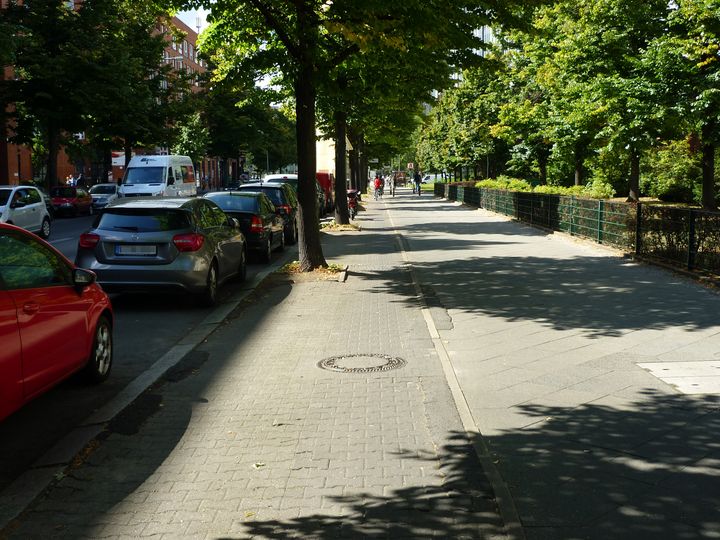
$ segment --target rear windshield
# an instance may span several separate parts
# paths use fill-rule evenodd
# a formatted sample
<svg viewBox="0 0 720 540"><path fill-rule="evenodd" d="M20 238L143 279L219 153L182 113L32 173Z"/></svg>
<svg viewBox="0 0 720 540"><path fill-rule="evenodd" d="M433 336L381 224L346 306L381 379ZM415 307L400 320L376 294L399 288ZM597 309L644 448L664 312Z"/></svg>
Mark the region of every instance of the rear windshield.
<svg viewBox="0 0 720 540"><path fill-rule="evenodd" d="M217 204L224 212L252 212L256 211L258 198L251 196L229 195L216 195L208 197L208 198Z"/></svg>
<svg viewBox="0 0 720 540"><path fill-rule="evenodd" d="M191 222L189 213L183 210L167 209L121 209L107 210L100 215L94 227L98 229L117 231L147 232L170 231L191 228Z"/></svg>
<svg viewBox="0 0 720 540"><path fill-rule="evenodd" d="M114 194L116 191L116 186L112 185L96 185L91 188L90 191L91 194Z"/></svg>
<svg viewBox="0 0 720 540"><path fill-rule="evenodd" d="M265 193L275 206L286 204L283 195L282 188L278 187L275 188L263 186L253 186L244 189L247 191L254 191L261 192Z"/></svg>
<svg viewBox="0 0 720 540"><path fill-rule="evenodd" d="M10 195L12 193L12 189L0 189L0 206L4 206L6 205Z"/></svg>
<svg viewBox="0 0 720 540"><path fill-rule="evenodd" d="M51 189L51 196L53 197L68 198L72 198L76 196L76 191L74 187L55 187Z"/></svg>
<svg viewBox="0 0 720 540"><path fill-rule="evenodd" d="M132 167L127 169L123 182L125 184L139 184L162 183L164 180L164 175L165 167L142 167L140 168Z"/></svg>

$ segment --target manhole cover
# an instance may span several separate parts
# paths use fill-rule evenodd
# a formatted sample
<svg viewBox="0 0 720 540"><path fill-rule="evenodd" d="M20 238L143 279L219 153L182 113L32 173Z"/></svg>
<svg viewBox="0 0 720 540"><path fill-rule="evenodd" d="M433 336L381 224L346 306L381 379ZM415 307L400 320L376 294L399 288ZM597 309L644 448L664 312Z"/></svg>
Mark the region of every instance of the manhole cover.
<svg viewBox="0 0 720 540"><path fill-rule="evenodd" d="M387 371L400 368L406 365L406 361L398 357L394 357L383 354L354 354L331 357L323 360L318 363L318 367L330 371L346 373L366 373Z"/></svg>

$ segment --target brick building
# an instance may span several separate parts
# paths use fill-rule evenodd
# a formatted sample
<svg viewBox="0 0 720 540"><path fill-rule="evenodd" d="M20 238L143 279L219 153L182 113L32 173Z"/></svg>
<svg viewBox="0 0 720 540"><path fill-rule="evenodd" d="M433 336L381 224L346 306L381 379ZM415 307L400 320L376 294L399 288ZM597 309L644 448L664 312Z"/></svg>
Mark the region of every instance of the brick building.
<svg viewBox="0 0 720 540"><path fill-rule="evenodd" d="M192 84L193 91L199 91L202 83L200 77L206 70L205 62L199 59L196 45L198 33L174 16L169 24L180 30L185 35L181 38L174 38L174 32L163 22L158 24L157 30L166 36L167 44L164 53L164 61L177 71L182 71L194 77ZM7 142L12 135L12 123L3 126L3 133L0 139L0 184L10 184L14 185L32 180L36 172L32 170L31 152L28 147ZM58 157L58 167L57 176L60 181L70 175L76 175L81 172L89 179L97 175L97 168L88 163L72 163L61 147ZM222 163L217 159L204 159L199 172L200 178L207 177L216 183L225 176L222 172ZM121 178L124 171L123 152L113 152L113 179ZM3 80L8 80L14 76L13 66L4 66L0 71ZM65 4L68 9L80 9L84 0L65 0ZM0 0L0 10L7 8L8 0ZM157 153L167 153L167 149L154 149ZM12 112L12 105L8 111Z"/></svg>

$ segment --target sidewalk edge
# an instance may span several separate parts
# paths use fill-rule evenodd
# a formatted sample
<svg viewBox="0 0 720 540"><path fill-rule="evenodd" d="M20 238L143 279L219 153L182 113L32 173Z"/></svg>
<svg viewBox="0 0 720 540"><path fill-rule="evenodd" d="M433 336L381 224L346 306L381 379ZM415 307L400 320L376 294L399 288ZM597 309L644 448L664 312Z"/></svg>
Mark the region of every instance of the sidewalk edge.
<svg viewBox="0 0 720 540"><path fill-rule="evenodd" d="M423 294L416 274L405 247L405 240L401 233L395 232L395 236L404 262L409 272L418 299L422 306L421 310L427 326L436 352L439 358L457 410L467 437L472 446L493 489L497 506L507 532L514 540L525 540L526 536L518 513L513 501L511 492L494 463L482 434L476 424L471 411L460 386L449 355L440 337ZM396 228L391 216L388 211L389 220L394 230Z"/></svg>
<svg viewBox="0 0 720 540"><path fill-rule="evenodd" d="M64 472L78 454L103 430L105 425L132 403L148 388L160 379L167 371L178 363L220 325L228 314L232 312L246 297L250 295L267 276L281 267L294 256L295 249L286 251L274 264L267 267L260 272L236 294L226 301L220 304L202 321L198 325L198 330L193 332L174 345L151 366L136 377L105 405L92 413L39 458L6 488L0 492L0 538L4 538L4 533L29 505L41 495L53 481L63 476Z"/></svg>

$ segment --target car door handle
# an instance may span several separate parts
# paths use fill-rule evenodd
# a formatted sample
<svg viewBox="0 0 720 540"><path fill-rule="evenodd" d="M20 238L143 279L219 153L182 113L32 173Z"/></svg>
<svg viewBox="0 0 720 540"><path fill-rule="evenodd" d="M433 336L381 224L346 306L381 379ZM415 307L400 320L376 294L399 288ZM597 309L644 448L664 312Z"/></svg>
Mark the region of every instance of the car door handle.
<svg viewBox="0 0 720 540"><path fill-rule="evenodd" d="M38 312L40 308L39 304L38 304L34 302L27 302L29 303L25 303L23 307L23 311L27 314L33 314Z"/></svg>

